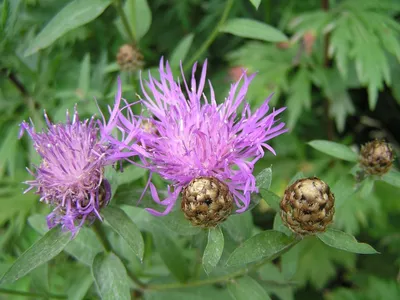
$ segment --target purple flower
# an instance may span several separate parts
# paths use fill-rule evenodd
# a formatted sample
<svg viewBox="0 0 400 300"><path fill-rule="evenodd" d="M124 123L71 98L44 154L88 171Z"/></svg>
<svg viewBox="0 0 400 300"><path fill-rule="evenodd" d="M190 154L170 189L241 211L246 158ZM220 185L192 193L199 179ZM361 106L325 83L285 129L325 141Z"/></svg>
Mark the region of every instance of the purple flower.
<svg viewBox="0 0 400 300"><path fill-rule="evenodd" d="M193 67L190 87L183 78L184 91L178 82L174 81L170 66L161 60L159 69L160 81L156 80L150 76L149 81L145 82L147 89L142 85L142 89L145 97L141 101L152 117L146 121L154 125L155 129L151 132L143 130L140 136L140 142L143 148L147 153L144 166L153 173L157 173L163 178L172 182L173 189L169 188L169 194L166 199L160 200L155 186L150 182L150 189L154 200L167 208L161 213L152 209L148 209L153 215L166 215L171 211L181 191L192 179L204 176L213 177L225 183L234 197L238 213L244 212L249 206L251 193L257 191L255 178L252 173L256 162L264 156L264 148L275 154L274 150L267 142L273 138L287 131L285 124L274 118L286 108L275 110L268 114L269 108L268 103L271 95L253 114L245 98L249 84L255 75L247 76L244 72L238 82L232 85L228 95L223 103L217 104L212 86L209 81L210 95L208 99L203 92L206 81L206 74L207 62L203 64L200 81L196 82L195 75L197 63Z"/></svg>
<svg viewBox="0 0 400 300"><path fill-rule="evenodd" d="M56 208L47 216L47 224L50 229L60 223L64 230L69 230L74 236L86 220L92 222L97 218L101 220L99 210L109 202L111 194L111 188L109 183L104 177L104 167L120 159L121 155L118 151L118 145L112 145L107 141L111 139L110 132L115 126L121 91L121 85L119 81L118 92L116 96L116 107L110 111L111 115L108 124L99 122L92 118L80 122L76 106L72 121L67 110L66 124L55 124L51 123L46 113L44 115L48 128L39 133L36 132L33 123L29 124L24 121L21 125L20 138L26 130L33 141L34 147L42 159L40 165L35 167L35 172L28 170L36 179L24 182L30 186L25 192L36 188L36 193L40 195L40 200ZM131 150L130 156L135 155Z"/></svg>

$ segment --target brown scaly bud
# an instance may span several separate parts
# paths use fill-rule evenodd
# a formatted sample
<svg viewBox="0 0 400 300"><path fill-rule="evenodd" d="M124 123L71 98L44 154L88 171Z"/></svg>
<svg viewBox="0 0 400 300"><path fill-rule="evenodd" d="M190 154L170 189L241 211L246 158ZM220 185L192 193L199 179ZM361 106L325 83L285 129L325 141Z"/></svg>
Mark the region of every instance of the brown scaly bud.
<svg viewBox="0 0 400 300"><path fill-rule="evenodd" d="M300 235L309 235L325 231L328 224L332 222L333 216L335 211L334 206L334 196L327 184L318 178L314 177L297 180L286 189L283 197L280 203L281 211L281 217L285 225L294 232Z"/></svg>
<svg viewBox="0 0 400 300"><path fill-rule="evenodd" d="M121 46L117 55L117 62L120 67L122 71L128 71L133 72L138 70L142 68L144 64L143 57L143 56L140 52L136 47L129 44L123 44L125 45Z"/></svg>
<svg viewBox="0 0 400 300"><path fill-rule="evenodd" d="M392 149L390 145L382 140L375 140L365 144L361 148L359 160L361 166L366 173L372 175L383 175L388 172L392 165L394 158L394 154Z"/></svg>
<svg viewBox="0 0 400 300"><path fill-rule="evenodd" d="M187 220L191 221L192 225L207 228L214 227L228 218L232 211L234 199L226 184L213 177L199 177L192 180L183 190L181 208Z"/></svg>

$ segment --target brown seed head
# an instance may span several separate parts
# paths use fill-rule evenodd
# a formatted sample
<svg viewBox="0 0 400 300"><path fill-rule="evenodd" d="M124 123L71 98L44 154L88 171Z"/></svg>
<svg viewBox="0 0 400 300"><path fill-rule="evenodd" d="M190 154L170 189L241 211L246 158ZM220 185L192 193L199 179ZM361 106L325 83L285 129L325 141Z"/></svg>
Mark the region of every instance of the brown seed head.
<svg viewBox="0 0 400 300"><path fill-rule="evenodd" d="M328 224L332 222L333 216L335 211L334 206L334 196L327 184L321 180L315 177L298 180L286 189L283 197L280 203L281 211L281 217L285 225L294 232L301 235L308 235L325 231Z"/></svg>
<svg viewBox="0 0 400 300"><path fill-rule="evenodd" d="M117 55L117 62L122 70L125 71L129 71L131 72L136 71L142 68L144 64L143 57L143 56L140 52L136 47L129 44L123 44L125 45L121 46Z"/></svg>
<svg viewBox="0 0 400 300"><path fill-rule="evenodd" d="M367 174L376 175L383 175L388 172L392 165L394 158L394 154L392 149L390 145L382 140L375 140L365 144L361 148L359 160L360 164L363 169Z"/></svg>
<svg viewBox="0 0 400 300"><path fill-rule="evenodd" d="M181 208L184 213L186 219L188 219L195 226L206 228L214 227L228 218L232 211L233 207L233 196L229 190L228 186L224 183L213 177L199 177L192 180L183 190Z"/></svg>

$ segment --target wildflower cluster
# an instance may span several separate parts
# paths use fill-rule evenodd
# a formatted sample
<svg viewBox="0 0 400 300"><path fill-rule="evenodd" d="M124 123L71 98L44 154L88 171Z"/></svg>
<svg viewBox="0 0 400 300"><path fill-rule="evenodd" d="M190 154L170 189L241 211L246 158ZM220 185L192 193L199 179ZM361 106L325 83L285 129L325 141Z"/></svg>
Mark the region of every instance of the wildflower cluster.
<svg viewBox="0 0 400 300"><path fill-rule="evenodd" d="M196 81L196 63L189 83L184 78L182 83L174 80L170 66L161 59L159 70L159 81L150 76L148 81L142 81L143 99L139 100L145 111L139 116L134 114L131 108L132 104L122 98L120 84L108 121L95 121L94 116L90 120L80 121L76 110L72 122L68 115L66 124L52 124L45 114L48 130L37 134L33 126L23 122L21 128L29 133L42 160L35 172L31 172L35 179L26 183L41 196L41 200L54 206L54 210L48 217L49 228L59 224L73 233L87 220L101 219L99 209L110 201L110 186L104 176L104 167L120 160L125 160L150 170L149 188L154 201L164 207L164 211L148 209L150 213L159 216L168 214L173 208L180 194L182 194L182 209L186 217L195 225L211 228L226 219L235 205L238 213L244 212L249 206L251 193L258 191L253 173L255 163L265 155L265 149L274 154L274 149L267 143L273 138L287 131L285 124L276 118L285 108L269 111L269 98L253 113L245 99L250 82L255 75L247 76L245 71L237 82L233 84L225 101L218 103L209 81L210 96L205 96L207 61L202 68L200 78ZM168 195L164 200L159 198L157 190L151 181L151 175L156 173L169 182ZM117 131L121 134L116 135L110 134Z"/></svg>

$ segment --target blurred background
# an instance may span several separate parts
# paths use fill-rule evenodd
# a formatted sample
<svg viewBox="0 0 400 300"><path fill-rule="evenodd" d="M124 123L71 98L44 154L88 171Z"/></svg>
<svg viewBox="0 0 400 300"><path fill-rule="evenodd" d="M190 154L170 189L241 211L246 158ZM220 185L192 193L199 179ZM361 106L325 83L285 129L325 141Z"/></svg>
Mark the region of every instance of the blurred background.
<svg viewBox="0 0 400 300"><path fill-rule="evenodd" d="M272 191L281 196L291 178L300 171L307 176L317 175L333 187L340 179L351 178L348 163L334 159L311 148L306 142L317 139L330 140L347 145L358 151L361 145L375 138L386 139L399 154L400 129L400 0L264 0L258 1L184 0L118 1L98 0L78 1L56 0L1 0L0 84L0 274L6 271L12 262L37 239L38 235L27 222L28 216L48 211L33 192L22 194L26 186L22 182L31 178L25 168L39 161L27 138L18 139L19 123L31 118L38 132L44 125L43 114L44 108L54 122L64 122L66 109L72 110L75 103L82 118L99 113L94 97L103 111L113 102L118 75L122 78L123 98L134 102L140 94L140 77L146 79L149 71L155 76L161 56L169 61L176 76L180 76L180 60L185 74L189 76L193 62L208 59L208 74L220 103L225 99L231 83L239 79L244 69L248 74L258 72L249 90L247 99L255 109L273 92L271 107L288 107L282 116L290 131L272 141L278 156L268 155L258 163L256 172L271 165L273 170ZM373 245L382 254L371 256L361 256L329 248L316 239L308 241L295 255L299 257L295 275L296 285L288 292L282 289L275 294L276 299L385 299L400 299L400 190L379 180L371 193L351 195L336 213L335 226ZM263 201L252 212L254 223L261 229L272 228L274 213ZM28 290L35 283L40 273L14 283L15 289ZM137 188L144 188L145 180L139 178L130 184ZM340 190L351 189L351 179L341 181ZM81 3L56 18L62 9L76 2ZM3 295L0 289L0 299L27 298L20 296ZM233 23L238 18L255 21L251 23Z"/></svg>

